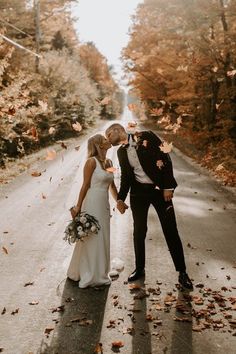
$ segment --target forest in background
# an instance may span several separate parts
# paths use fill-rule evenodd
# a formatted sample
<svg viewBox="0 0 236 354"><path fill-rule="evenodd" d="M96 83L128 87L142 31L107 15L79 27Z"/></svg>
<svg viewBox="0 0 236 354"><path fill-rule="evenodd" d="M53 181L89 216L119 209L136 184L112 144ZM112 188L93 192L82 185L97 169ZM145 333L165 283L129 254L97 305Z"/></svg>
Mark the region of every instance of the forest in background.
<svg viewBox="0 0 236 354"><path fill-rule="evenodd" d="M113 68L108 66L106 59L92 43L81 44L75 30L71 9L74 1L58 0L51 1L47 0L0 0L0 166L4 168L5 162L9 159L22 156L26 153L52 143L58 139L62 139L78 135L81 129L85 128L101 119L114 119L121 113L123 105L123 94L112 76ZM8 41L10 40L41 56L39 57L15 46Z"/></svg>
<svg viewBox="0 0 236 354"><path fill-rule="evenodd" d="M133 17L130 32L130 40L123 52L124 67L131 86L131 93L138 98L139 104L131 104L129 108L141 117L148 118L147 123L156 123L158 129L164 129L165 136L184 152L209 168L228 185L236 185L236 178L235 174L236 164L235 152L236 128L235 124L236 118L236 0L144 0L143 4L139 5L136 13Z"/></svg>

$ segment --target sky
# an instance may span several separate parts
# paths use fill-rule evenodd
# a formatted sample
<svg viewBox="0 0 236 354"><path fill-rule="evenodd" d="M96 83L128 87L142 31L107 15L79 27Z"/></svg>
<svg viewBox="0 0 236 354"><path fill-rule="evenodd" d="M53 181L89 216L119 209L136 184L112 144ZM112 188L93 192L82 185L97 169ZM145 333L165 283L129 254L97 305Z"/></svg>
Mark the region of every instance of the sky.
<svg viewBox="0 0 236 354"><path fill-rule="evenodd" d="M80 41L85 42L91 41L94 42L99 51L108 59L108 65L112 64L117 75L116 78L120 81L122 74L122 64L118 57L120 57L122 48L125 47L129 39L128 30L132 23L131 15L135 13L135 10L138 4L142 2L141 0L79 0L77 4L73 6L73 15L78 17L76 27L77 33L78 31Z"/></svg>

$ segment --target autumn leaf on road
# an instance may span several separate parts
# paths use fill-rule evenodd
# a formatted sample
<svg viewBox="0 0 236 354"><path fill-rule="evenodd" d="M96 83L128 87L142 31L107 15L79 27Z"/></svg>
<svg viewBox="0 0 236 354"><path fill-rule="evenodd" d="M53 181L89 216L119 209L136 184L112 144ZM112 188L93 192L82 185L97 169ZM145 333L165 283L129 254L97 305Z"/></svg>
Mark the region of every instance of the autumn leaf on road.
<svg viewBox="0 0 236 354"><path fill-rule="evenodd" d="M2 249L5 254L8 254L8 251L6 247L2 246Z"/></svg>
<svg viewBox="0 0 236 354"><path fill-rule="evenodd" d="M162 152L167 153L171 152L171 151L173 147L172 142L170 143L168 143L164 141L162 145L159 146L161 147L159 147Z"/></svg>
<svg viewBox="0 0 236 354"><path fill-rule="evenodd" d="M47 154L45 160L54 160L56 156L56 152L53 148L52 150L47 150Z"/></svg>
<svg viewBox="0 0 236 354"><path fill-rule="evenodd" d="M54 327L46 327L44 331L44 334L48 336L51 332L52 331L54 330Z"/></svg>
<svg viewBox="0 0 236 354"><path fill-rule="evenodd" d="M4 307L1 313L1 315L4 315L6 312L6 307Z"/></svg>
<svg viewBox="0 0 236 354"><path fill-rule="evenodd" d="M115 341L113 342L112 343L112 348L118 349L124 346L124 343L121 341Z"/></svg>
<svg viewBox="0 0 236 354"><path fill-rule="evenodd" d="M80 123L78 122L72 124L72 128L76 131L80 132L82 129L82 127Z"/></svg>
<svg viewBox="0 0 236 354"><path fill-rule="evenodd" d="M16 309L11 312L11 316L12 315L18 314L19 310L19 308Z"/></svg>
<svg viewBox="0 0 236 354"><path fill-rule="evenodd" d="M39 301L32 301L28 304L31 305L38 305L39 303Z"/></svg>
<svg viewBox="0 0 236 354"><path fill-rule="evenodd" d="M98 353L103 354L103 352L102 343L98 343L95 348L94 350L94 354L100 354Z"/></svg>
<svg viewBox="0 0 236 354"><path fill-rule="evenodd" d="M34 282L28 282L24 284L24 287L30 286L34 285Z"/></svg>

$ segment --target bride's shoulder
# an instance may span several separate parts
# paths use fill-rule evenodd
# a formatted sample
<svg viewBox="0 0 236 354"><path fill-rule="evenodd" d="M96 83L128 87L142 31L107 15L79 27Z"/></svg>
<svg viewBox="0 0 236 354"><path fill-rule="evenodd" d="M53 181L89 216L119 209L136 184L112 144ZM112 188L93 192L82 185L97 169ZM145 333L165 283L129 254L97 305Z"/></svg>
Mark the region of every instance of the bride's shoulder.
<svg viewBox="0 0 236 354"><path fill-rule="evenodd" d="M96 159L94 157L90 157L86 160L85 165L86 167L95 168L96 166Z"/></svg>

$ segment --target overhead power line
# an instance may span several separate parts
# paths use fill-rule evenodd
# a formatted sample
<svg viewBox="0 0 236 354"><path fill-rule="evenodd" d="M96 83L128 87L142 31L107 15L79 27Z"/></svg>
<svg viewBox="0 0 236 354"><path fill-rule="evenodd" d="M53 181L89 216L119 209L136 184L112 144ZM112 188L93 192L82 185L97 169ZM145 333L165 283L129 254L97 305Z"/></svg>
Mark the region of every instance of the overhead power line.
<svg viewBox="0 0 236 354"><path fill-rule="evenodd" d="M32 35L27 33L23 31L17 27L1 18L0 17L0 22L1 22L10 27L16 30L21 33L26 35L30 37L34 37Z"/></svg>
<svg viewBox="0 0 236 354"><path fill-rule="evenodd" d="M11 39L7 37L4 35L0 34L0 38L1 36L4 40L18 48L24 50L29 53L32 54L38 58L41 58L42 56L23 46L17 43Z"/></svg>

